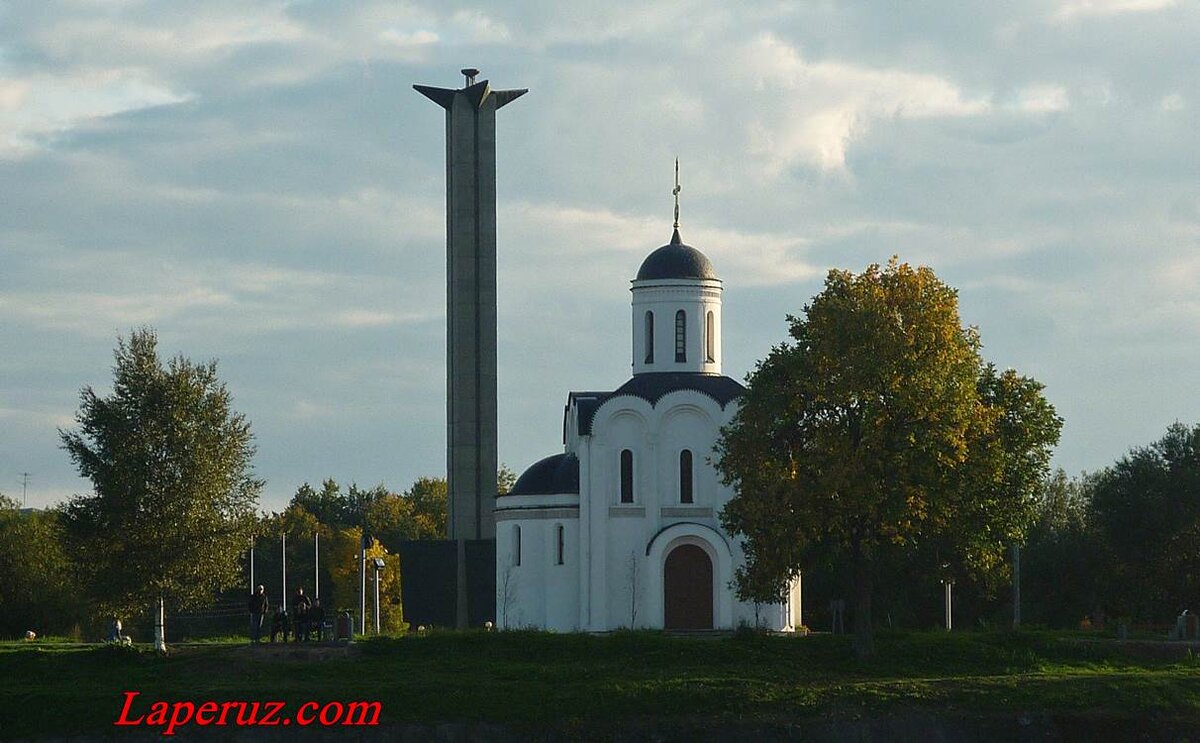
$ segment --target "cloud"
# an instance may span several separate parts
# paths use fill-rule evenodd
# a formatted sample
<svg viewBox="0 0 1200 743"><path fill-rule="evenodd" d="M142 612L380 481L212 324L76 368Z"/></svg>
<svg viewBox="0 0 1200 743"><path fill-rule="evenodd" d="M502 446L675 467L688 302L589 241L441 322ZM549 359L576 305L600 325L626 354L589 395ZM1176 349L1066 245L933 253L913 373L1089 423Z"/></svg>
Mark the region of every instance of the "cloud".
<svg viewBox="0 0 1200 743"><path fill-rule="evenodd" d="M478 10L459 10L454 12L450 19L450 25L464 31L467 38L472 42L493 44L507 42L512 38L512 34L505 24L494 19Z"/></svg>
<svg viewBox="0 0 1200 743"><path fill-rule="evenodd" d="M30 148L39 141L70 129L82 121L167 104L179 103L192 97L187 92L178 92L148 79L137 70L109 70L69 76L35 75L20 79L0 80L0 132L8 133L0 143L0 155Z"/></svg>
<svg viewBox="0 0 1200 743"><path fill-rule="evenodd" d="M1159 11L1177 5L1179 0L1069 0L1059 6L1053 17L1058 21L1070 21L1091 16L1111 16L1128 13L1141 13Z"/></svg>
<svg viewBox="0 0 1200 743"><path fill-rule="evenodd" d="M1044 84L1038 84L1026 87L1017 92L1014 106L1018 111L1036 114L1064 111L1069 107L1069 101L1066 89L1060 85Z"/></svg>
<svg viewBox="0 0 1200 743"><path fill-rule="evenodd" d="M70 428L76 424L74 413L66 410L55 410L0 407L0 421L4 421L9 426L17 425L34 428Z"/></svg>
<svg viewBox="0 0 1200 743"><path fill-rule="evenodd" d="M754 116L748 126L750 153L762 159L769 175L777 175L793 163L804 162L829 172L845 169L847 150L852 140L863 135L872 123L878 119L977 116L991 109L988 97L970 97L949 81L938 76L895 69L880 69L836 61L806 61L795 47L772 34L763 34L743 48L736 61L744 83L755 93L753 110L768 112Z"/></svg>
<svg viewBox="0 0 1200 743"><path fill-rule="evenodd" d="M380 33L380 38L384 41L402 47L422 46L436 43L440 40L438 34L424 29L409 32L405 32L393 28L386 29Z"/></svg>
<svg viewBox="0 0 1200 743"><path fill-rule="evenodd" d="M1178 93L1173 93L1165 96L1161 99L1159 106L1164 112L1174 112L1183 110L1186 105L1184 97Z"/></svg>
<svg viewBox="0 0 1200 743"><path fill-rule="evenodd" d="M221 372L260 436L259 469L278 503L300 482L333 474L400 485L444 462L444 114L412 91L411 83L459 84L458 68L476 64L497 87L530 87L531 93L498 116L502 457L517 467L560 445L556 413L565 389L619 384L628 372L628 283L644 256L670 238L672 159L682 158L682 236L711 257L726 285L725 371L738 378L784 334L783 314L799 311L830 266L856 270L891 256L929 265L959 290L965 318L982 326L990 359L1039 375L1069 423L1059 457L1071 469L1101 466L1146 434L1142 421L1200 418L1200 406L1185 392L1200 346L1194 294L1200 205L1194 46L1200 15L1194 3L890 4L873 0L828 3L608 2L314 2L94 3L42 1L6 5L0 75L0 335L4 406L61 416L83 384L103 382L115 335L148 321L172 353L222 360ZM47 493L79 489L46 418L0 428L0 466L37 472Z"/></svg>

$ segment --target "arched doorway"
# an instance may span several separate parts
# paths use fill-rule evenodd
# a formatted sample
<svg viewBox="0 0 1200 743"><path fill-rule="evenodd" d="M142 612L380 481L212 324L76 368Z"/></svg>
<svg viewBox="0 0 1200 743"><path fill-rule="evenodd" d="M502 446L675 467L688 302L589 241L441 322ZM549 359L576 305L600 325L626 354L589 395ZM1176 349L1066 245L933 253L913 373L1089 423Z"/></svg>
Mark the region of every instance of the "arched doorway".
<svg viewBox="0 0 1200 743"><path fill-rule="evenodd" d="M671 550L666 557L664 568L664 628L669 629L701 630L713 628L713 563L706 550L694 544L682 544Z"/></svg>

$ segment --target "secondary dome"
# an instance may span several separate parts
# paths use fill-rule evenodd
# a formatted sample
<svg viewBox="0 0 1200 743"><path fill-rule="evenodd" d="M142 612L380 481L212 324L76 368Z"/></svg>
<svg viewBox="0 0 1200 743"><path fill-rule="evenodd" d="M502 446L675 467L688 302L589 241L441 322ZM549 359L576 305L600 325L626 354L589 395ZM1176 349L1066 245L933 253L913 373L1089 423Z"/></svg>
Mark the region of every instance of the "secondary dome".
<svg viewBox="0 0 1200 743"><path fill-rule="evenodd" d="M678 229L676 227L670 243L655 250L643 261L635 280L690 279L718 279L711 262L703 253L692 247L682 243Z"/></svg>
<svg viewBox="0 0 1200 743"><path fill-rule="evenodd" d="M517 480L507 495L579 494L579 461L575 454L560 453L542 459L530 466Z"/></svg>

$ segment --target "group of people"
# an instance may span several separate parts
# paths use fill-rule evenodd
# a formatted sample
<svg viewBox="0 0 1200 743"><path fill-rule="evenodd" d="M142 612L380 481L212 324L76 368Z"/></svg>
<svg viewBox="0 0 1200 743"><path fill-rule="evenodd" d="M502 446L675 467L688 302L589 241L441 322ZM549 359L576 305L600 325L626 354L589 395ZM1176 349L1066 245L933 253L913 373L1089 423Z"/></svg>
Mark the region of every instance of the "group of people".
<svg viewBox="0 0 1200 743"><path fill-rule="evenodd" d="M292 601L292 610L291 615L284 607L277 607L271 616L269 636L270 642L274 643L279 636L285 644L290 638L296 641L305 642L315 635L317 641L323 640L324 614L319 598L313 599L306 595L302 587L297 589ZM270 610L270 602L263 585L258 585L255 593L251 594L248 604L250 615L250 634L251 642L256 644L262 641L265 618Z"/></svg>

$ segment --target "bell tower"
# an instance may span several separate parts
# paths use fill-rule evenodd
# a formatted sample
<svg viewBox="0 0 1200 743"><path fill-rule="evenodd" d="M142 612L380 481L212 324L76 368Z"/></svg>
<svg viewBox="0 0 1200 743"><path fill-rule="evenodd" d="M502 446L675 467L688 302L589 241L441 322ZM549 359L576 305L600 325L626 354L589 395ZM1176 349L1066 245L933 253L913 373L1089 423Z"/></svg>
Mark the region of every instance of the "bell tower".
<svg viewBox="0 0 1200 743"><path fill-rule="evenodd" d="M721 306L722 284L708 258L699 250L683 243L679 227L679 194L678 161L676 161L674 228L670 242L654 251L645 259L632 283L632 366L634 375L661 373L692 373L721 375Z"/></svg>

